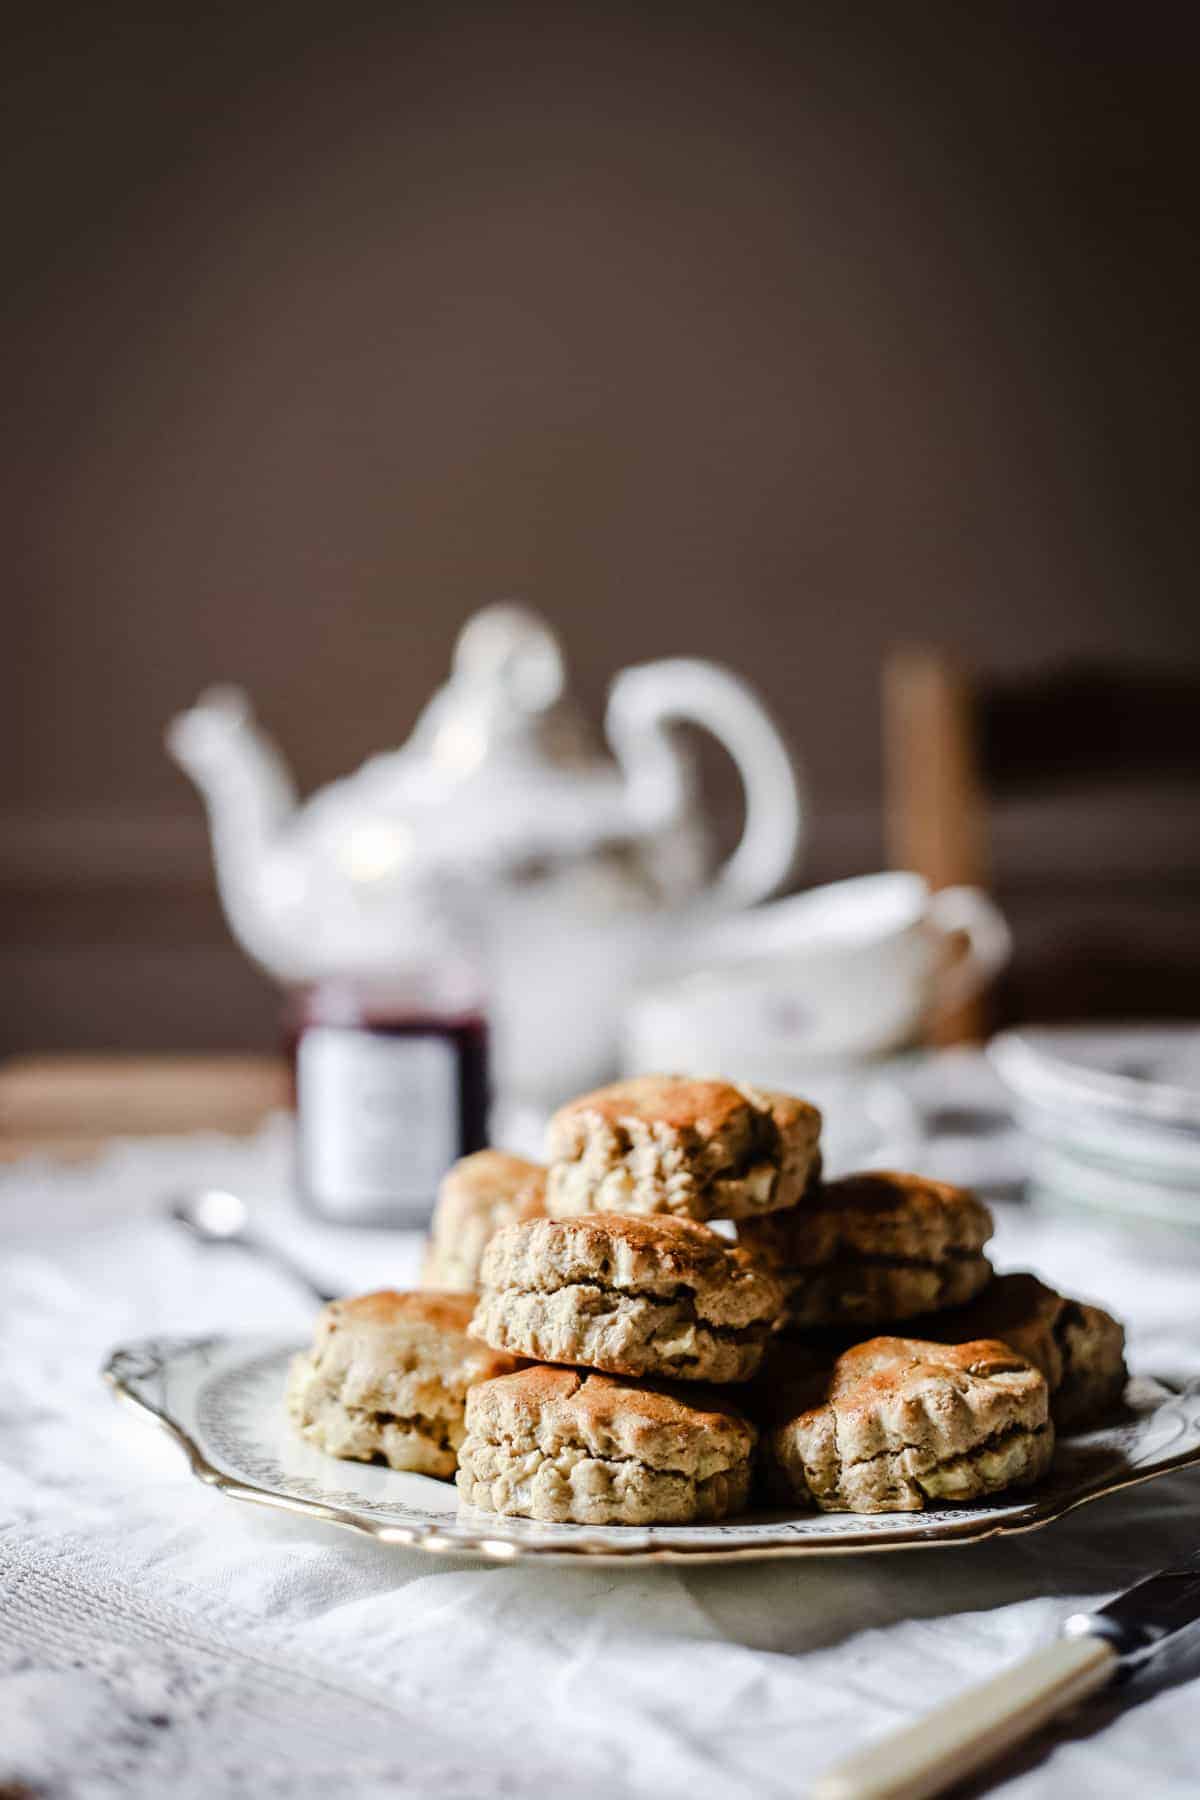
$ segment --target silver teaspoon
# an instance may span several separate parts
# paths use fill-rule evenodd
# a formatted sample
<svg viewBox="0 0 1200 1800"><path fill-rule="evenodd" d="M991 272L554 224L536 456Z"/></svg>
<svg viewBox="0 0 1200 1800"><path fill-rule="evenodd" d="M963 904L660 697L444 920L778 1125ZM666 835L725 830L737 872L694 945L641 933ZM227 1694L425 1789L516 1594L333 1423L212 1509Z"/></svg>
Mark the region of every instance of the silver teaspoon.
<svg viewBox="0 0 1200 1800"><path fill-rule="evenodd" d="M172 1196L167 1203L168 1214L204 1245L237 1248L275 1266L302 1286L322 1304L336 1297L318 1284L306 1270L273 1244L251 1230L247 1206L238 1195L218 1187L184 1191Z"/></svg>

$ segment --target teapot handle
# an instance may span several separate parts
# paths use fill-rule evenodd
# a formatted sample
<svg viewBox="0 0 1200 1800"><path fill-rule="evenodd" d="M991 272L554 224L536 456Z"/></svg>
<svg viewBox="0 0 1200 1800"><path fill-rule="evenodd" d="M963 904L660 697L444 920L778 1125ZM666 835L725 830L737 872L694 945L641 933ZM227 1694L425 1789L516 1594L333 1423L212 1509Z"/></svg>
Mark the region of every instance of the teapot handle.
<svg viewBox="0 0 1200 1800"><path fill-rule="evenodd" d="M664 826L685 811L689 796L688 769L667 728L674 722L695 723L710 732L732 757L742 781L746 815L741 840L714 878L713 899L722 908L743 908L766 898L784 882L793 868L800 842L804 812L800 783L793 757L762 703L742 679L717 664L677 657L622 670L613 683L606 715L606 732L629 780L629 805L644 830Z"/></svg>

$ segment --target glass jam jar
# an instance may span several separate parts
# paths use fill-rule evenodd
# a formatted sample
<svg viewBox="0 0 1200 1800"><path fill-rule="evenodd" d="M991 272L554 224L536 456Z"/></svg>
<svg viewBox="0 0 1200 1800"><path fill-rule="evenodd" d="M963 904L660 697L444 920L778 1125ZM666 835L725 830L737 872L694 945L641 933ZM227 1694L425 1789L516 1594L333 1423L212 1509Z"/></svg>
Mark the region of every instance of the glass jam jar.
<svg viewBox="0 0 1200 1800"><path fill-rule="evenodd" d="M286 1030L297 1119L297 1172L300 1197L310 1211L330 1222L358 1225L415 1226L429 1219L439 1180L453 1161L487 1144L488 1032L478 989L466 968L437 964L383 980L334 979L298 991L288 1009Z"/></svg>

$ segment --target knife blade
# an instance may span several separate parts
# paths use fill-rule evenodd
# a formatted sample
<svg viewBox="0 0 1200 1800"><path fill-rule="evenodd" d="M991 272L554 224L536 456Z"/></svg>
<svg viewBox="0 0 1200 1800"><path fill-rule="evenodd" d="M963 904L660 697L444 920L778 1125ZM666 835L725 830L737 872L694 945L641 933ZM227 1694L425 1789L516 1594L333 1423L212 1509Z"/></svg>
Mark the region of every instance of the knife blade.
<svg viewBox="0 0 1200 1800"><path fill-rule="evenodd" d="M1140 1582L1094 1612L1072 1615L1063 1626L1064 1637L1096 1636L1112 1644L1124 1671L1136 1667L1163 1647L1168 1640L1200 1619L1200 1549L1180 1563Z"/></svg>
<svg viewBox="0 0 1200 1800"><path fill-rule="evenodd" d="M1181 1633L1200 1622L1200 1553L1199 1549L1178 1564L1140 1582L1095 1611L1069 1616L1057 1641L1026 1658L986 1683L973 1687L920 1720L836 1765L813 1784L810 1800L927 1800L1017 1745L1055 1717L1123 1675L1134 1671Z"/></svg>

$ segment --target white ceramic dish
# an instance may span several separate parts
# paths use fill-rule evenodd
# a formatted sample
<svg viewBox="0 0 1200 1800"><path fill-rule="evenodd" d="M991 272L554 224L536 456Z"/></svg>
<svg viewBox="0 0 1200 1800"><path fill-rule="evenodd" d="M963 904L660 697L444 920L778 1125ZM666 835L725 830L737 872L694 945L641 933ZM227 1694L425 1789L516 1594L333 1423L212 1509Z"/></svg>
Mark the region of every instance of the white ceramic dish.
<svg viewBox="0 0 1200 1800"><path fill-rule="evenodd" d="M291 1428L281 1402L286 1366L296 1347L257 1337L191 1340L151 1339L116 1349L103 1373L112 1386L165 1428L186 1451L193 1473L228 1496L325 1520L391 1544L433 1553L513 1561L522 1557L606 1559L622 1563L858 1553L960 1543L1037 1528L1104 1494L1200 1462L1200 1380L1181 1393L1147 1377L1130 1381L1125 1417L1106 1428L1062 1443L1051 1476L1035 1490L986 1505L907 1514L750 1513L717 1525L651 1528L559 1526L497 1517L460 1506L453 1485L378 1467L335 1461L303 1443Z"/></svg>
<svg viewBox="0 0 1200 1800"><path fill-rule="evenodd" d="M659 956L664 971L635 995L626 1020L622 1063L628 1071L664 1068L691 1074L733 1068L746 1080L777 1086L793 1071L835 1069L907 1048L920 1039L924 1027L986 986L1008 962L1011 939L1005 920L989 897L979 889L959 887L932 893L918 874L894 871L839 881L696 928Z"/></svg>
<svg viewBox="0 0 1200 1800"><path fill-rule="evenodd" d="M1031 1139L1030 1175L1037 1188L1081 1206L1192 1225L1200 1224L1200 1028L1133 1027L1120 1029L1036 1028L1001 1033L989 1047L990 1060L1012 1095L1019 1123Z"/></svg>

